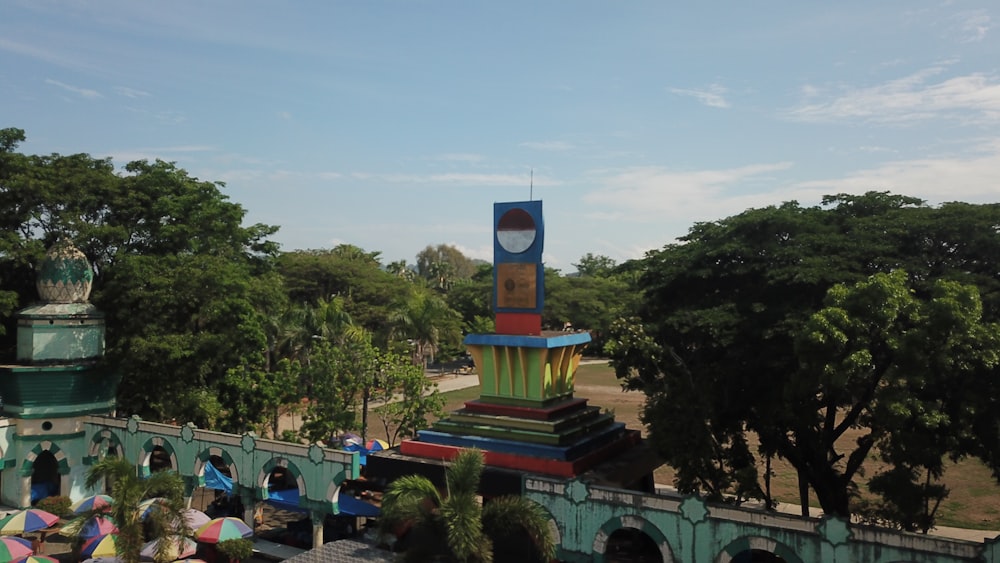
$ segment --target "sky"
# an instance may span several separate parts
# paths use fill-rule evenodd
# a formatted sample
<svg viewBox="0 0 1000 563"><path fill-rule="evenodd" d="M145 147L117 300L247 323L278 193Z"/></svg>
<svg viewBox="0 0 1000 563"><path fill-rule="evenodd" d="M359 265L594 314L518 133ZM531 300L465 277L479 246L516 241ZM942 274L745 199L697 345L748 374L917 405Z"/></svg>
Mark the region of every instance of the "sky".
<svg viewBox="0 0 1000 563"><path fill-rule="evenodd" d="M28 140L18 148L24 154L85 153L123 165L137 159L170 161L200 180L225 182L223 193L246 209L246 222L281 226L274 238L284 250L329 248L346 243L380 253L383 263L414 259L426 245L451 244L471 258L492 261L493 203L542 199L545 225L544 263L568 274L587 252L623 262L674 242L696 224L787 201L817 206L824 195L879 190L923 198L928 202L1000 202L1000 4L994 0L869 0L682 3L661 1L433 0L382 1L134 0L4 0L0 5L0 126L24 129Z"/></svg>

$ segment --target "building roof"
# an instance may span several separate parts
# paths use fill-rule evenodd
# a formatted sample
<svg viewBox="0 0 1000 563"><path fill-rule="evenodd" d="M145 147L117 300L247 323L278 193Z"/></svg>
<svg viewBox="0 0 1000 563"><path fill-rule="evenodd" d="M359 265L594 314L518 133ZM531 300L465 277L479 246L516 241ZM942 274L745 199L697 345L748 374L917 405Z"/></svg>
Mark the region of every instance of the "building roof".
<svg viewBox="0 0 1000 563"><path fill-rule="evenodd" d="M393 562L395 558L393 553L361 541L346 539L326 543L318 548L310 550L285 560L286 563L345 563L358 561Z"/></svg>

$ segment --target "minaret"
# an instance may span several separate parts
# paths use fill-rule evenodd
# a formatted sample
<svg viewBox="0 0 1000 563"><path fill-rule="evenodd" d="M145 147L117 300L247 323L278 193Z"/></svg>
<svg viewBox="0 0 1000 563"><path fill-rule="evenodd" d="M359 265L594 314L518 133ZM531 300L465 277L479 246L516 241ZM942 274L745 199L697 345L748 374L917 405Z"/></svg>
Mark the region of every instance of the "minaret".
<svg viewBox="0 0 1000 563"><path fill-rule="evenodd" d="M108 414L114 409L118 378L99 363L104 353L105 316L88 302L94 274L87 257L67 240L60 240L49 250L39 266L36 287L41 301L18 312L16 364L0 367L0 396L3 402L3 414L9 417L5 434L10 442L3 449L13 449L17 471L4 471L0 502L23 507L31 504L33 487L36 497L41 493L71 496L83 489L85 445L83 419L88 414ZM8 460L12 458L7 451L3 457Z"/></svg>

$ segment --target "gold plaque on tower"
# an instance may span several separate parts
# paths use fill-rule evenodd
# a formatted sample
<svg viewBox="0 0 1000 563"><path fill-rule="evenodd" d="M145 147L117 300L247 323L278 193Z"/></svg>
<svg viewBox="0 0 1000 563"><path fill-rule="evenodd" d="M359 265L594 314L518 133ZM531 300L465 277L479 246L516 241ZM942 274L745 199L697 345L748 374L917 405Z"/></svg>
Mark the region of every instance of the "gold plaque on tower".
<svg viewBox="0 0 1000 563"><path fill-rule="evenodd" d="M496 265L497 280L496 284L497 306L501 308L513 308L534 309L536 305L537 290L536 285L538 264L533 263L500 263Z"/></svg>

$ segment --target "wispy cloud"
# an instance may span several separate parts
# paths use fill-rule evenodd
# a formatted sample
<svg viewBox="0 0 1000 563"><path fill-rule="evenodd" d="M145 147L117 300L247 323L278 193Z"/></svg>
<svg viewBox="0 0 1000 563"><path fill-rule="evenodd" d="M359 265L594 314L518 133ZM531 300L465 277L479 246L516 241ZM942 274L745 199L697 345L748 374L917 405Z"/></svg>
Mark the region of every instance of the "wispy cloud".
<svg viewBox="0 0 1000 563"><path fill-rule="evenodd" d="M727 89L718 84L714 84L703 90L676 88L672 87L667 90L674 94L693 98L702 104L710 107L723 108L730 108L730 103L725 99L724 95L727 91Z"/></svg>
<svg viewBox="0 0 1000 563"><path fill-rule="evenodd" d="M695 218L701 220L718 215L725 209L740 211L758 203L758 197L737 194L754 191L745 189L748 184L755 185L767 180L773 173L789 169L792 165L787 161L716 170L676 171L658 167L633 168L608 174L602 172L598 180L605 187L584 196L585 202L598 208L594 211L605 219L626 219L642 221Z"/></svg>
<svg viewBox="0 0 1000 563"><path fill-rule="evenodd" d="M278 118L285 120L288 120L292 118L292 114L290 112L286 111L278 111L276 114Z"/></svg>
<svg viewBox="0 0 1000 563"><path fill-rule="evenodd" d="M971 202L996 201L1000 196L1000 138L982 143L970 155L962 157L946 156L918 159L888 161L878 166L854 172L839 178L815 180L798 183L793 188L813 191L819 190L825 194L842 193L862 193L873 190L883 190L923 198L932 203L947 201L967 201Z"/></svg>
<svg viewBox="0 0 1000 563"><path fill-rule="evenodd" d="M964 43L971 43L983 41L992 27L992 23L991 16L984 10L968 10L957 13L950 17L950 23L949 30L953 36L957 37L958 41Z"/></svg>
<svg viewBox="0 0 1000 563"><path fill-rule="evenodd" d="M574 145L563 141L527 141L518 144L522 147L534 150L545 151L553 151L553 152L574 150L575 146Z"/></svg>
<svg viewBox="0 0 1000 563"><path fill-rule="evenodd" d="M962 120L1000 120L1000 78L995 74L975 73L951 78L937 82L931 82L931 78L944 72L946 66L938 65L886 83L868 88L849 90L830 100L803 105L790 111L788 116L795 120L815 122L855 119L874 122L903 124L915 121L937 118L952 118Z"/></svg>
<svg viewBox="0 0 1000 563"><path fill-rule="evenodd" d="M360 180L401 184L433 184L457 186L529 186L532 182L532 177L528 174L445 173L433 174L391 174L360 172L353 172L350 177ZM544 176L534 175L533 182L535 186L551 187L561 185L561 181Z"/></svg>
<svg viewBox="0 0 1000 563"><path fill-rule="evenodd" d="M123 87L119 86L114 88L115 92L122 96L133 99L138 98L149 97L151 94L148 92L140 90L127 87Z"/></svg>
<svg viewBox="0 0 1000 563"><path fill-rule="evenodd" d="M70 85L53 79L46 79L44 83L58 87L62 89L76 94L84 98L91 99L101 98L104 96L95 90Z"/></svg>
<svg viewBox="0 0 1000 563"><path fill-rule="evenodd" d="M481 162L485 159L481 154L465 153L445 153L432 157L432 160L451 162L476 163Z"/></svg>

